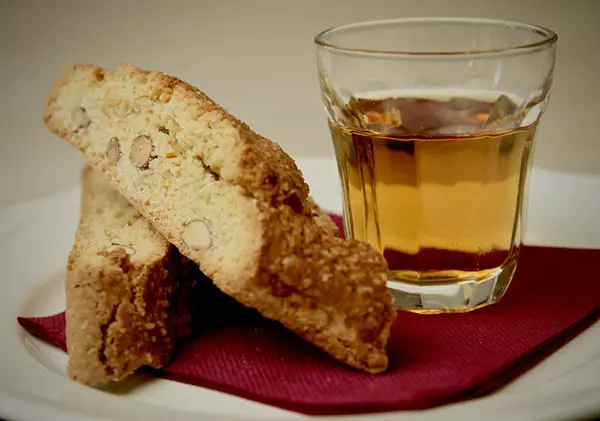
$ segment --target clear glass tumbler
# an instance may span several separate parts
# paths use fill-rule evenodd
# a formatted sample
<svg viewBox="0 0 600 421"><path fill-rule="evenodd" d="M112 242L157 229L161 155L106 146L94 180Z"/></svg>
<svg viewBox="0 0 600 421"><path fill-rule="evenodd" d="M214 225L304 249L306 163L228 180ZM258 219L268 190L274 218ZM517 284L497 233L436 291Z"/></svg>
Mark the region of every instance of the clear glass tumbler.
<svg viewBox="0 0 600 421"><path fill-rule="evenodd" d="M536 128L547 103L552 84L557 35L550 30L523 23L484 19L458 18L408 18L351 24L324 31L316 36L318 72L343 189L346 235L371 243L383 253L389 265L389 286L399 308L422 313L464 312L497 302L504 294L515 272L522 235L523 205Z"/></svg>

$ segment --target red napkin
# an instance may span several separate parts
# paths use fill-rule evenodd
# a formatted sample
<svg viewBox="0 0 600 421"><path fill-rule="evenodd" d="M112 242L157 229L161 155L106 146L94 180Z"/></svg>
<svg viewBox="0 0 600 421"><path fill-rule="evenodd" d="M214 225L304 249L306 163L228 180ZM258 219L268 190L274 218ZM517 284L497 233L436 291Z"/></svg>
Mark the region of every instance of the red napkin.
<svg viewBox="0 0 600 421"><path fill-rule="evenodd" d="M202 316L194 337L181 345L172 363L162 370L153 372L156 376L214 389L306 414L328 414L357 413L427 408L480 396L499 388L537 363L588 327L600 316L600 281L595 271L600 260L600 250L527 247L522 248L519 266L513 283L501 303L467 314L426 316L400 312L389 342L390 367L388 372L378 375L361 373L340 365L324 353L301 340L274 322L266 320L253 311L243 308L224 296L211 300L211 310ZM41 318L20 318L19 323L32 334L65 349L64 313Z"/></svg>

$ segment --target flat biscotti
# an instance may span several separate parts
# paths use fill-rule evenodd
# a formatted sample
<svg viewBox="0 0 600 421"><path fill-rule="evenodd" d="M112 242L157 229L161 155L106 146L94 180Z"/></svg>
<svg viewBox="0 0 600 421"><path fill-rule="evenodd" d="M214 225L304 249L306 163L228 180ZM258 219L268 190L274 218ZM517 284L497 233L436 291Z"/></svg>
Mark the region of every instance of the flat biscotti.
<svg viewBox="0 0 600 421"><path fill-rule="evenodd" d="M173 349L175 339L190 329L190 304L186 298L200 272L171 245L99 174L86 167L82 173L82 191L81 216L74 245L69 256L66 283L66 338L69 357L68 372L71 377L83 383L95 385L122 379L144 365L160 368L167 362Z"/></svg>
<svg viewBox="0 0 600 421"><path fill-rule="evenodd" d="M76 65L65 72L53 88L44 115L45 125L83 152L88 163L100 172L184 255L196 262L217 287L247 306L255 308L265 316L276 320L345 363L368 372L383 372L388 363L385 347L395 313L390 295L385 286L387 265L380 253L365 243L339 238L332 224L309 198L308 188L294 162L278 145L260 136L225 111L197 89L177 79L158 72L148 72L130 65L121 65L114 73L94 66Z"/></svg>

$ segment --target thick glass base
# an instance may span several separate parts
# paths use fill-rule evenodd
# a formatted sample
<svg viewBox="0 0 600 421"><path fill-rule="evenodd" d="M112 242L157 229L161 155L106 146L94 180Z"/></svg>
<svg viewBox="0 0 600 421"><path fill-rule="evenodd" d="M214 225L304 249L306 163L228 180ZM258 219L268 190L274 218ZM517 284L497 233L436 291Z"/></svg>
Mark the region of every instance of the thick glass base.
<svg viewBox="0 0 600 421"><path fill-rule="evenodd" d="M459 313L471 311L497 302L504 294L514 274L516 267L516 259L511 259L502 267L491 270L476 272L462 272L454 277L447 273L436 276L429 275L426 279L417 279L410 273L395 272L391 273L387 285L395 300L395 304L399 309L422 314Z"/></svg>

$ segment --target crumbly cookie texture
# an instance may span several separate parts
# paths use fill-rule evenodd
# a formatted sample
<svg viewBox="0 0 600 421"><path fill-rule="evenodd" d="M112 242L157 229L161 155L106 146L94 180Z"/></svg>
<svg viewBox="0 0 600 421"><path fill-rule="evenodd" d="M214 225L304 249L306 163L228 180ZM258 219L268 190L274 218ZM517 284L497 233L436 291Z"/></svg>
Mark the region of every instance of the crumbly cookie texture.
<svg viewBox="0 0 600 421"><path fill-rule="evenodd" d="M350 366L373 373L385 370L388 364L385 347L395 315L391 296L385 286L387 265L380 253L365 243L340 238L334 226L308 196L308 188L294 162L278 145L255 133L196 88L163 73L145 71L131 65L122 65L112 72L95 66L77 65L66 70L52 90L44 115L46 126L82 151L89 165L100 172L184 255L195 261L219 289L269 318L274 319Z"/></svg>
<svg viewBox="0 0 600 421"><path fill-rule="evenodd" d="M120 380L145 365L160 368L167 362L173 350L175 339L191 331L191 304L187 298L201 274L194 264L185 258L170 244L99 174L86 167L82 173L82 189L81 216L74 244L68 260L66 284L66 335L69 358L68 375L82 383L94 385Z"/></svg>

